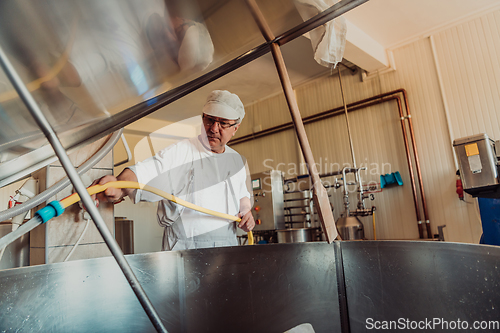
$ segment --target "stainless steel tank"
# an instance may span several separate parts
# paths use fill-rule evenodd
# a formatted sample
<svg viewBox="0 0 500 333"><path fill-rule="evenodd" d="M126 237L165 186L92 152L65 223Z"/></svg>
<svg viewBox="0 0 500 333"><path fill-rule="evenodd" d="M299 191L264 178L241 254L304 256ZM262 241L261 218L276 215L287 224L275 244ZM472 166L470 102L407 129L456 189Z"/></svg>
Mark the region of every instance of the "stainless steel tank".
<svg viewBox="0 0 500 333"><path fill-rule="evenodd" d="M302 323L310 323L316 332L367 332L367 320L399 320L411 323L428 320L468 322L472 327L473 321L499 323L500 295L497 288L500 272L500 247L438 242L366 241L356 242L277 244L232 247L130 255L126 257L169 332L283 332ZM153 326L112 258L100 258L0 271L0 331L45 332L154 332ZM500 329L496 326L484 331L497 333ZM442 325L437 325L432 331L443 331Z"/></svg>
<svg viewBox="0 0 500 333"><path fill-rule="evenodd" d="M336 222L337 228L343 240L359 240L364 239L364 227L362 223L357 216L348 216L339 218Z"/></svg>

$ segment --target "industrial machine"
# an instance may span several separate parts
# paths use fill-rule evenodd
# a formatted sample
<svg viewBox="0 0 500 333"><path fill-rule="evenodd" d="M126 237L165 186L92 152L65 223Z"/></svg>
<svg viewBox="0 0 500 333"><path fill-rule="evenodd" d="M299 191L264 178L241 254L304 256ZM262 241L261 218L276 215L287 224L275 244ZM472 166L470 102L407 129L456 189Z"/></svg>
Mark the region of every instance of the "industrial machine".
<svg viewBox="0 0 500 333"><path fill-rule="evenodd" d="M454 140L453 144L459 164L460 176L462 181L462 185L465 192L475 197L500 198L500 140L495 141L489 138L487 134L483 133Z"/></svg>
<svg viewBox="0 0 500 333"><path fill-rule="evenodd" d="M479 243L493 245L500 245L500 226L498 217L500 216L500 140L495 141L489 138L487 134L484 133L454 140L453 144L459 164L459 169L463 190L472 196L477 198L481 219L481 225L483 230L483 234Z"/></svg>
<svg viewBox="0 0 500 333"><path fill-rule="evenodd" d="M271 170L267 172L254 174L251 176L251 180L254 202L252 213L256 224L254 230L259 231L277 230L285 228L284 214L283 183L283 176L281 172L277 170Z"/></svg>
<svg viewBox="0 0 500 333"><path fill-rule="evenodd" d="M308 175L300 176L301 181L297 182L297 178L284 180L282 171L277 170L271 170L267 172L254 174L251 176L254 201L254 206L252 211L256 224L253 231L257 239L270 243L289 243L308 242L320 240L320 235L321 231L319 222L315 218L315 213L313 205L312 194ZM293 188L289 187L292 182L295 186Z"/></svg>

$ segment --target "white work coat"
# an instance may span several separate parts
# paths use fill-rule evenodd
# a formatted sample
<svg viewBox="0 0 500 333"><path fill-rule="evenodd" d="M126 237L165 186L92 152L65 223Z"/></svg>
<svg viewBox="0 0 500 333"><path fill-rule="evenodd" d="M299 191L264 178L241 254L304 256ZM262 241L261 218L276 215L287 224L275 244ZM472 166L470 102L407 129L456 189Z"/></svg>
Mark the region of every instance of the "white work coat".
<svg viewBox="0 0 500 333"><path fill-rule="evenodd" d="M139 183L147 184L172 194L177 197L202 207L231 215L237 215L240 209L240 200L244 197L250 197L247 185L249 178L246 164L242 156L226 145L224 153L216 154L206 149L197 137L181 141L162 150L152 157L129 168L136 174ZM162 250L176 250L237 245L235 222L204 214L176 204L148 192L137 190L134 201L159 201L157 216L159 224L165 228L163 238Z"/></svg>

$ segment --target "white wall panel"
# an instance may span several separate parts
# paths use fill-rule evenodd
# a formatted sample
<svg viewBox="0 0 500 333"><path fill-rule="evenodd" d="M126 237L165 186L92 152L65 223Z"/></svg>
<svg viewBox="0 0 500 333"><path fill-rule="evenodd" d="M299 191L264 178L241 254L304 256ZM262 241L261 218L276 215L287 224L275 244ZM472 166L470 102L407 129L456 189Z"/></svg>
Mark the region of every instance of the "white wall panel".
<svg viewBox="0 0 500 333"><path fill-rule="evenodd" d="M496 11L466 23L453 27L434 36L438 63L443 80L444 92L448 101L450 117L454 139L480 133L487 133L491 138L500 139L500 11Z"/></svg>

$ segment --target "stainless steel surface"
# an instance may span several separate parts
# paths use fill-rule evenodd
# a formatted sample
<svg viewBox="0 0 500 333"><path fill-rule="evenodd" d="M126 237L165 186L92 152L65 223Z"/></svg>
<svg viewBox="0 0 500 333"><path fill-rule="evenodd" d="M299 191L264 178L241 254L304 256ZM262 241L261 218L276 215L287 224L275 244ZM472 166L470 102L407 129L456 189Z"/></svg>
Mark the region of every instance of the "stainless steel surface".
<svg viewBox="0 0 500 333"><path fill-rule="evenodd" d="M127 259L152 301L169 332L283 332L302 323L311 323L317 333L340 331L334 247L325 243L309 243L305 244L279 244L222 248L130 255ZM101 258L32 267L0 272L0 330L39 332L153 332L154 330L112 258Z"/></svg>
<svg viewBox="0 0 500 333"><path fill-rule="evenodd" d="M115 238L121 249L124 254L134 254L134 221L130 220L120 217L115 217Z"/></svg>
<svg viewBox="0 0 500 333"><path fill-rule="evenodd" d="M0 221L6 220L12 217L20 214L39 205L70 184L70 180L66 177L53 185L48 189L20 205L17 205L10 209L2 211L0 214ZM111 151L123 132L123 128L114 133L100 150L93 156L86 161L86 162L79 166L77 170L80 175L87 171ZM1 186L2 181L0 181L0 188Z"/></svg>
<svg viewBox="0 0 500 333"><path fill-rule="evenodd" d="M257 184L260 186L254 185L259 188L253 189L254 207L253 205L252 213L255 221L260 220L260 224L256 224L254 230L258 231L265 230L270 230L285 229L283 188L283 177L281 172L277 170L271 170L268 172L260 173L251 175L252 184Z"/></svg>
<svg viewBox="0 0 500 333"><path fill-rule="evenodd" d="M494 192L498 190L500 196L500 178L498 172L497 161L494 148L494 141L489 138L487 134L479 134L454 140L453 144L459 164L460 174L464 190L468 193L474 196L481 195L481 192Z"/></svg>
<svg viewBox="0 0 500 333"><path fill-rule="evenodd" d="M192 0L166 4L162 1L127 1L109 0L60 3L54 0L46 1L2 2L0 6L0 42L28 85L66 149L75 148L125 126L153 112L270 51L243 3L235 0L196 1ZM0 145L1 161L5 162L29 152L44 148L47 142L28 114L12 87L0 74L0 113L2 117L0 124ZM207 68L182 69L175 54L182 44L169 38L156 38L155 22L169 27L182 19L192 20L206 25L215 49L213 61ZM267 21L272 22L272 30L282 44L334 18L366 1L344 0L303 24L291 0L290 0L281 2L279 11L273 10L273 2L260 3ZM24 170L37 163L41 167L50 157L50 152L33 154L37 159L22 159ZM13 168L3 168L3 162L0 166L0 179L12 176ZM173 112L171 122L187 118L177 112ZM152 19L159 16L164 20L159 22Z"/></svg>
<svg viewBox="0 0 500 333"><path fill-rule="evenodd" d="M72 164L66 152L54 130L43 113L26 86L21 79L6 56L2 48L0 46L0 64L2 68L23 102L53 148L68 176L95 224L117 262L130 285L151 321L158 332L167 332L159 317L130 267L125 259L121 250L111 234L98 210L86 189L75 168Z"/></svg>
<svg viewBox="0 0 500 333"><path fill-rule="evenodd" d="M435 318L450 322L459 320L468 322L469 328L461 331L474 332L481 331L472 328L474 321L496 321L499 326L500 294L498 290L500 271L500 247L438 242L368 241L364 242L343 242L341 245L351 332L367 332L366 323L367 318L378 320L397 320L403 318L412 321L431 320ZM420 331L432 332L439 331L450 331L438 326L433 329L426 328ZM499 327L485 329L484 332L499 332Z"/></svg>
<svg viewBox="0 0 500 333"><path fill-rule="evenodd" d="M5 251L2 256L0 260L0 269L14 268L19 267L29 266L29 233L22 236L12 243L6 247ZM4 222L0 224L0 238L12 232L12 224Z"/></svg>
<svg viewBox="0 0 500 333"><path fill-rule="evenodd" d="M289 229L278 230L277 233L278 239L278 243L295 243L310 242L314 241L314 235L317 229L314 228L293 228Z"/></svg>
<svg viewBox="0 0 500 333"><path fill-rule="evenodd" d="M337 228L343 240L360 240L364 239L364 227L362 223L357 216L345 216L341 217L337 220Z"/></svg>
<svg viewBox="0 0 500 333"><path fill-rule="evenodd" d="M366 241L355 242L279 244L165 252L131 255L127 258L158 311L168 330L172 332L283 332L302 323L311 323L316 332L345 332L340 325L340 317L346 318L352 333L366 332L366 320L397 320L403 318L412 321L439 318L449 321L468 321L471 326L474 321L498 321L500 298L498 291L498 277L500 273L500 247L439 242ZM0 329L8 331L37 332L153 332L154 330L112 258L101 258L0 271ZM342 296L347 298L340 313ZM493 329L485 332L498 332Z"/></svg>

